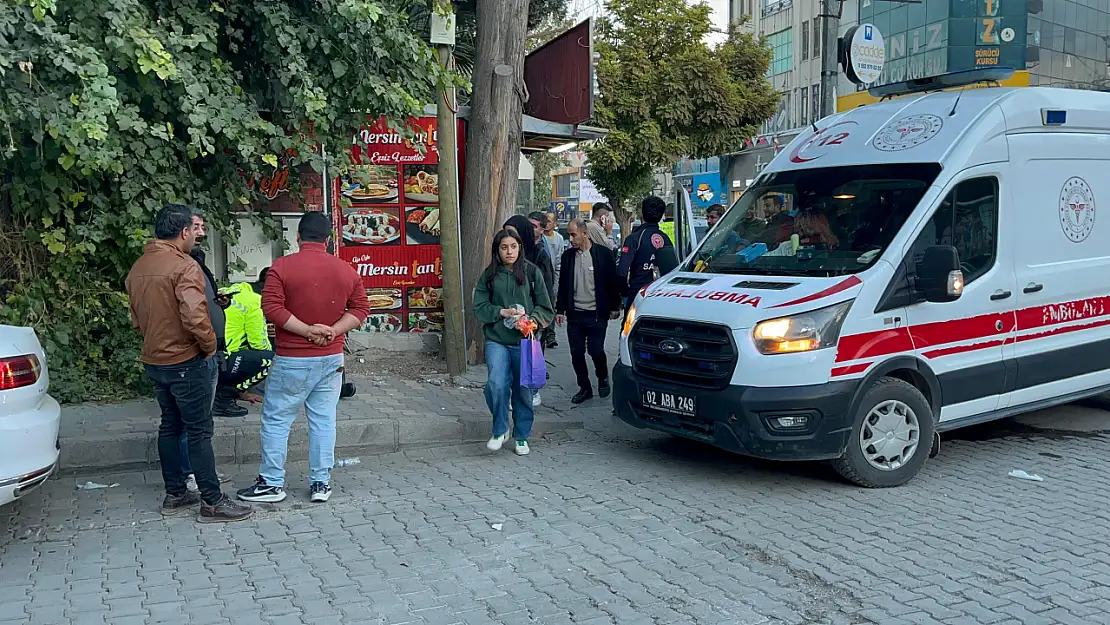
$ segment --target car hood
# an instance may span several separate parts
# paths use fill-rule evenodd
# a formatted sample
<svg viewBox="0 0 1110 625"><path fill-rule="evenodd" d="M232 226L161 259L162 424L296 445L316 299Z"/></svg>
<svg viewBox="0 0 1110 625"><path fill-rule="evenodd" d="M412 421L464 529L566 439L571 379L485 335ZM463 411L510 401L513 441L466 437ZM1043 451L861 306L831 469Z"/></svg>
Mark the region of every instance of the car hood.
<svg viewBox="0 0 1110 625"><path fill-rule="evenodd" d="M855 298L864 282L857 276L819 277L728 275L683 272L668 276L641 289L637 299L637 312L639 316L674 318L723 324L735 329L749 328L759 321L825 307Z"/></svg>

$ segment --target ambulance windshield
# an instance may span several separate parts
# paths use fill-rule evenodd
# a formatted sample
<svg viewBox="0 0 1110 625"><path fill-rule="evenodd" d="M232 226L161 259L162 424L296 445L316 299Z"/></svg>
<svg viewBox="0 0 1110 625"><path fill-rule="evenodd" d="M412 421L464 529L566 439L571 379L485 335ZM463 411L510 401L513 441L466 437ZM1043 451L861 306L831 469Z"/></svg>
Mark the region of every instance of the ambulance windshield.
<svg viewBox="0 0 1110 625"><path fill-rule="evenodd" d="M744 193L709 233L687 265L688 271L764 275L800 275L823 277L856 273L871 266L890 243L941 170L937 163L904 163L804 169L766 174Z"/></svg>

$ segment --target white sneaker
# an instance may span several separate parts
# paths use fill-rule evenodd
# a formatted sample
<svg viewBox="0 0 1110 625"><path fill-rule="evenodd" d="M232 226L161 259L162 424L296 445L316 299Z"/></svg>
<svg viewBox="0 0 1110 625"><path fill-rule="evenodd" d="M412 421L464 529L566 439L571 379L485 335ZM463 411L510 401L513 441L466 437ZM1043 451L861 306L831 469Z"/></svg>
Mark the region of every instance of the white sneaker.
<svg viewBox="0 0 1110 625"><path fill-rule="evenodd" d="M521 440L516 442L515 453L520 456L524 456L530 454L530 449L527 441Z"/></svg>
<svg viewBox="0 0 1110 625"><path fill-rule="evenodd" d="M542 405L541 395L539 391L534 391L532 399L532 407L538 407Z"/></svg>
<svg viewBox="0 0 1110 625"><path fill-rule="evenodd" d="M502 448L503 444L507 439L507 434L499 436L494 436L488 441L486 446L488 450L493 451L498 451Z"/></svg>
<svg viewBox="0 0 1110 625"><path fill-rule="evenodd" d="M195 478L195 474L188 474L186 477L186 489L188 492L195 493L199 493L199 488Z"/></svg>

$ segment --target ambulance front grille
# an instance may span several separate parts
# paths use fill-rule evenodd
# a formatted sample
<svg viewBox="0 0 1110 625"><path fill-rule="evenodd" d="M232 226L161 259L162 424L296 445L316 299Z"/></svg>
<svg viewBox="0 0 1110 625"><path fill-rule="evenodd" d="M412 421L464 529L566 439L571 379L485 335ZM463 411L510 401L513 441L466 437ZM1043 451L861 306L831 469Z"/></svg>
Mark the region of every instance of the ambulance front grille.
<svg viewBox="0 0 1110 625"><path fill-rule="evenodd" d="M701 388L722 389L728 387L738 356L729 328L720 325L669 319L641 318L636 324L629 338L629 348L634 372L645 377L682 385Z"/></svg>

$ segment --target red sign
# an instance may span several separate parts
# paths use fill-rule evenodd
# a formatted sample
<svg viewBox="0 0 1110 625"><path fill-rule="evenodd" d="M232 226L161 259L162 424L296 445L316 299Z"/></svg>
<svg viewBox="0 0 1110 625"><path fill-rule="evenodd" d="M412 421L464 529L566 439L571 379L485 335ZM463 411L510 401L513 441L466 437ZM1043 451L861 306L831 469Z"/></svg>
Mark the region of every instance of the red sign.
<svg viewBox="0 0 1110 625"><path fill-rule="evenodd" d="M414 135L411 139L390 130L382 119L369 124L353 137L349 155L351 168L348 173L336 181L334 197L339 256L351 264L361 277L371 303L372 312L361 330L372 332L427 332L443 331L442 270L439 217L438 142L437 119L421 118L407 122Z"/></svg>
<svg viewBox="0 0 1110 625"><path fill-rule="evenodd" d="M363 279L364 285L369 288L387 288L432 286L437 287L442 285L442 264L439 245L429 245L427 246L402 246L340 247L340 257L348 261Z"/></svg>
<svg viewBox="0 0 1110 625"><path fill-rule="evenodd" d="M433 117L410 120L408 126L416 134L411 140L389 129L384 120L380 119L359 131L353 138L350 156L353 165L363 165L434 164L438 162L438 141L437 119Z"/></svg>

